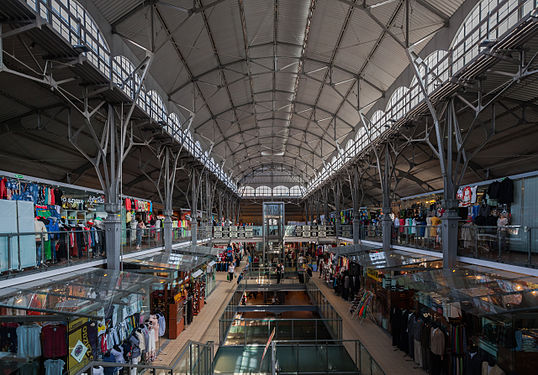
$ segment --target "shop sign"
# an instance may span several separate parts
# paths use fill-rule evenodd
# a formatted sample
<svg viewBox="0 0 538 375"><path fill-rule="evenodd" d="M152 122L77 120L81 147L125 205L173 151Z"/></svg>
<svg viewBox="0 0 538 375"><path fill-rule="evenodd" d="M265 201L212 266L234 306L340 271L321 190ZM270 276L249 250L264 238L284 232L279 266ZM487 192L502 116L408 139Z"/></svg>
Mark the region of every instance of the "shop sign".
<svg viewBox="0 0 538 375"><path fill-rule="evenodd" d="M367 271L367 277L368 277L376 281L381 282L382 278L381 275L378 270L368 268Z"/></svg>
<svg viewBox="0 0 538 375"><path fill-rule="evenodd" d="M79 318L69 323L68 328L68 343L69 347L68 352L68 369L69 373L77 373L93 360L93 356L88 336L88 332L89 318Z"/></svg>
<svg viewBox="0 0 538 375"><path fill-rule="evenodd" d="M88 203L95 204L104 204L105 202L104 196L100 195L102 196L89 196L88 201Z"/></svg>
<svg viewBox="0 0 538 375"><path fill-rule="evenodd" d="M62 198L62 203L66 203L71 205L72 204L78 205L79 204L84 204L85 202L85 200L83 199L75 198L71 198L64 196Z"/></svg>

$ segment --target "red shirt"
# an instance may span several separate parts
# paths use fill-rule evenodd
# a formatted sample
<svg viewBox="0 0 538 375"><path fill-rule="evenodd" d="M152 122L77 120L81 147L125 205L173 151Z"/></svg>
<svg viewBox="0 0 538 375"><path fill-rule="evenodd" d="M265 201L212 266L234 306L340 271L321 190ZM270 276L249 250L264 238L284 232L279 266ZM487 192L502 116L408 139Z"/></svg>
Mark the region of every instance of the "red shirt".
<svg viewBox="0 0 538 375"><path fill-rule="evenodd" d="M7 199L7 193L6 184L6 179L0 179L0 199Z"/></svg>
<svg viewBox="0 0 538 375"><path fill-rule="evenodd" d="M42 328L42 339L43 357L48 358L55 358L62 357L67 355L67 330L65 325L47 325Z"/></svg>

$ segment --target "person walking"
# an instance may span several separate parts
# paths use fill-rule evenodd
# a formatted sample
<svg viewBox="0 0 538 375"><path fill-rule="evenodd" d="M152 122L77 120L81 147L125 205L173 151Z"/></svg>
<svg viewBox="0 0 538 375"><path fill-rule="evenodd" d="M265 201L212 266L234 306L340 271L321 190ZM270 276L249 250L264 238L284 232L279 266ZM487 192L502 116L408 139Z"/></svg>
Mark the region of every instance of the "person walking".
<svg viewBox="0 0 538 375"><path fill-rule="evenodd" d="M228 267L229 281L229 282L233 281L235 268L234 262L230 262Z"/></svg>
<svg viewBox="0 0 538 375"><path fill-rule="evenodd" d="M140 216L135 220L137 220L136 229L136 248L138 251L141 247L141 246L143 231L146 227Z"/></svg>
<svg viewBox="0 0 538 375"><path fill-rule="evenodd" d="M282 275L282 269L280 264L278 264L276 268L276 274L277 280L277 284L280 284L280 282Z"/></svg>

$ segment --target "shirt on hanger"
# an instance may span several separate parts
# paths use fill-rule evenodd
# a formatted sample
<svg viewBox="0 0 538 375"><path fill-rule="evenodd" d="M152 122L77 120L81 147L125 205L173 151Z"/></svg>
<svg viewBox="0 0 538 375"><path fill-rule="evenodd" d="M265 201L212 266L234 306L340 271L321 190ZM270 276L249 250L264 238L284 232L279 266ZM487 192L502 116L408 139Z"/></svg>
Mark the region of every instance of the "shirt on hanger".
<svg viewBox="0 0 538 375"><path fill-rule="evenodd" d="M28 326L22 325L24 326L20 326L16 329L18 344L18 351L17 356L20 358L35 358L41 356L41 341L40 337L41 333L41 326L37 325L32 325Z"/></svg>
<svg viewBox="0 0 538 375"><path fill-rule="evenodd" d="M55 360L49 359L45 361L44 360L45 374L46 375L62 375L65 364L64 360L58 359Z"/></svg>
<svg viewBox="0 0 538 375"><path fill-rule="evenodd" d="M48 325L42 328L43 356L46 358L53 358L62 357L67 355L67 345L66 341L67 333L67 329L65 325Z"/></svg>

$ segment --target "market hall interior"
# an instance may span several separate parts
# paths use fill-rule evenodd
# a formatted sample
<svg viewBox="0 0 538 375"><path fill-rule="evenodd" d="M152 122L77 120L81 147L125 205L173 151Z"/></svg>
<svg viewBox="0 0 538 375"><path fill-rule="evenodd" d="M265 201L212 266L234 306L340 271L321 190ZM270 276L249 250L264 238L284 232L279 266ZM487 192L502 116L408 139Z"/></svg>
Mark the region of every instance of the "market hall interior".
<svg viewBox="0 0 538 375"><path fill-rule="evenodd" d="M538 0L2 0L0 10L0 369L4 375L343 374L534 375L538 360L538 114Z"/></svg>

